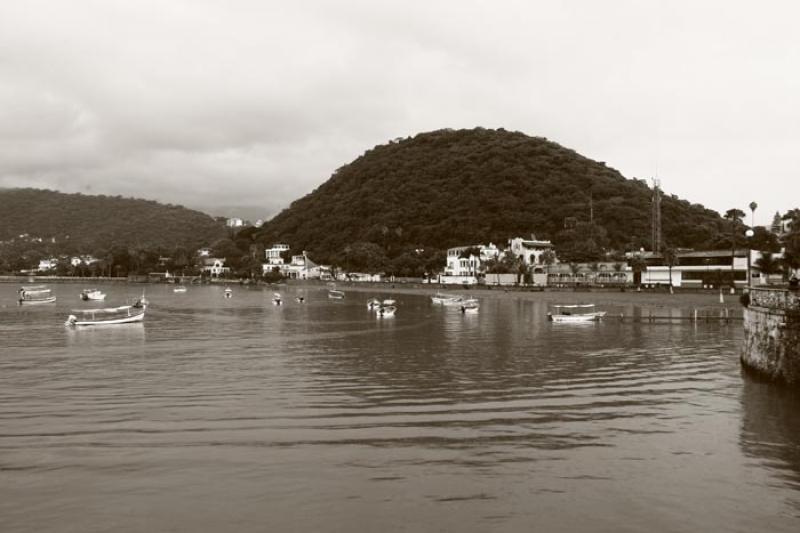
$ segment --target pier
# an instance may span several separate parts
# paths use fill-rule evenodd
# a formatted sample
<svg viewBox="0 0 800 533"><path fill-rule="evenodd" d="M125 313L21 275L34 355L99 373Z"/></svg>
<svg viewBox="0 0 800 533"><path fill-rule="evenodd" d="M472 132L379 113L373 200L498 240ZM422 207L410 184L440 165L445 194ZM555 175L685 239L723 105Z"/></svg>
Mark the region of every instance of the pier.
<svg viewBox="0 0 800 533"><path fill-rule="evenodd" d="M744 326L745 338L741 356L742 366L771 380L796 385L800 384L800 294L796 291L791 291L784 289L767 289L757 288L750 291L744 315Z"/></svg>

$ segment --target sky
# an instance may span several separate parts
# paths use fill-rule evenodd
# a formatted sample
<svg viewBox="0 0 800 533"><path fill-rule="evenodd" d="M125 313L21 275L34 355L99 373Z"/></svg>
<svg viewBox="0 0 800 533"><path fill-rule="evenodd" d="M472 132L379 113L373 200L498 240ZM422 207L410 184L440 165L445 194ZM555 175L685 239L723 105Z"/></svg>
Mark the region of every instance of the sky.
<svg viewBox="0 0 800 533"><path fill-rule="evenodd" d="M775 212L800 206L800 31L800 3L790 2L607 0L524 1L494 0L415 1L343 0L332 1L78 0L0 2L0 187L38 187L64 191L143 197L224 214L271 215L326 181L334 170L387 140L443 128L503 128L549 139L618 170L626 177L659 178L664 191L720 211L757 202L755 224L769 224Z"/></svg>

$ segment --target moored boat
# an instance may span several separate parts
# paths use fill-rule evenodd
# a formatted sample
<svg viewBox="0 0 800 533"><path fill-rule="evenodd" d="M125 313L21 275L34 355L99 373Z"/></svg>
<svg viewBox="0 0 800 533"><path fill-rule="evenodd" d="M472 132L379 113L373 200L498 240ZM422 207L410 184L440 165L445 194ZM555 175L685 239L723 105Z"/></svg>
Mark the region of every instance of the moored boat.
<svg viewBox="0 0 800 533"><path fill-rule="evenodd" d="M555 312L547 312L548 320L560 323L579 323L599 321L607 313L603 311L594 311L596 304L570 304L568 305L553 305Z"/></svg>
<svg viewBox="0 0 800 533"><path fill-rule="evenodd" d="M56 297L52 295L50 289L43 285L34 285L32 286L22 286L18 291L18 301L20 305L27 304L39 304L52 303L56 301Z"/></svg>
<svg viewBox="0 0 800 533"><path fill-rule="evenodd" d="M465 299L460 296L453 296L442 301L441 305L448 307L460 307L464 303Z"/></svg>
<svg viewBox="0 0 800 533"><path fill-rule="evenodd" d="M273 305L279 306L282 305L283 301L280 293L274 293L273 296L272 301Z"/></svg>
<svg viewBox="0 0 800 533"><path fill-rule="evenodd" d="M478 300L474 299L469 299L462 302L460 309L463 314L474 314L478 313L479 309L479 304Z"/></svg>
<svg viewBox="0 0 800 533"><path fill-rule="evenodd" d="M367 308L370 310L376 310L381 306L381 302L378 298L373 298L367 301Z"/></svg>
<svg viewBox="0 0 800 533"><path fill-rule="evenodd" d="M224 297L227 298L232 298L233 291L232 290L232 289L226 287L224 291Z"/></svg>
<svg viewBox="0 0 800 533"><path fill-rule="evenodd" d="M173 290L174 293L185 293L188 291L187 287L183 286L184 285L180 285L176 287Z"/></svg>
<svg viewBox="0 0 800 533"><path fill-rule="evenodd" d="M397 309L396 306L388 305L381 305L377 310L376 317L381 318L387 318L394 317Z"/></svg>
<svg viewBox="0 0 800 533"><path fill-rule="evenodd" d="M100 301L105 300L106 294L97 289L84 289L80 294L80 298L84 301Z"/></svg>
<svg viewBox="0 0 800 533"><path fill-rule="evenodd" d="M297 296L295 299L296 302L299 303L305 303L305 297L301 296Z"/></svg>
<svg viewBox="0 0 800 533"><path fill-rule="evenodd" d="M328 292L328 298L331 299L338 299L336 300L344 299L345 295L346 294L342 291L334 289L329 289Z"/></svg>
<svg viewBox="0 0 800 533"><path fill-rule="evenodd" d="M147 306L139 300L135 304L111 308L73 310L64 324L68 326L92 326L122 324L138 322L143 321Z"/></svg>

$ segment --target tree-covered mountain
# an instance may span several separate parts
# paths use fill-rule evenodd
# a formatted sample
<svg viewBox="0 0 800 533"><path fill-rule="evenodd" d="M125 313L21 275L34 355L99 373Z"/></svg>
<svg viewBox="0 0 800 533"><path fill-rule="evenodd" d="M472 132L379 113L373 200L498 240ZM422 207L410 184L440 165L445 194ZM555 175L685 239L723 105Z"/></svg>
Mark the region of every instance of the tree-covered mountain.
<svg viewBox="0 0 800 533"><path fill-rule="evenodd" d="M166 205L146 200L98 195L66 194L51 190L27 189L0 189L0 241L8 241L24 234L43 239L51 244L55 251L66 253L92 253L99 249L117 247L148 249L172 249L176 247L195 248L226 236L224 225L203 213L175 205Z"/></svg>
<svg viewBox="0 0 800 533"><path fill-rule="evenodd" d="M453 246L492 242L502 244L510 237L531 235L554 240L562 258L589 259L602 257L609 250L650 248L652 190L644 180L626 179L617 171L548 140L515 132L479 128L470 130L440 130L377 146L338 170L326 182L269 221L256 236L264 242L286 242L296 249L305 249L319 262L347 263L347 253L385 254L387 262L421 248L443 249ZM667 246L694 248L730 246L728 224L717 212L667 194L662 199L662 237Z"/></svg>

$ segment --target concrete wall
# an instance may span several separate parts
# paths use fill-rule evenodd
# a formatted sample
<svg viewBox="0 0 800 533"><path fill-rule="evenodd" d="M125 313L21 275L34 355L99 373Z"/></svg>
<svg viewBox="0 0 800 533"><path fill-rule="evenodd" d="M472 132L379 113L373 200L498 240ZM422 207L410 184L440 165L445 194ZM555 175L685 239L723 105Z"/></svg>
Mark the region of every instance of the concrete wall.
<svg viewBox="0 0 800 533"><path fill-rule="evenodd" d="M744 313L744 324L745 338L741 358L743 366L773 380L800 386L800 299L787 291L753 289L751 293L751 303Z"/></svg>

